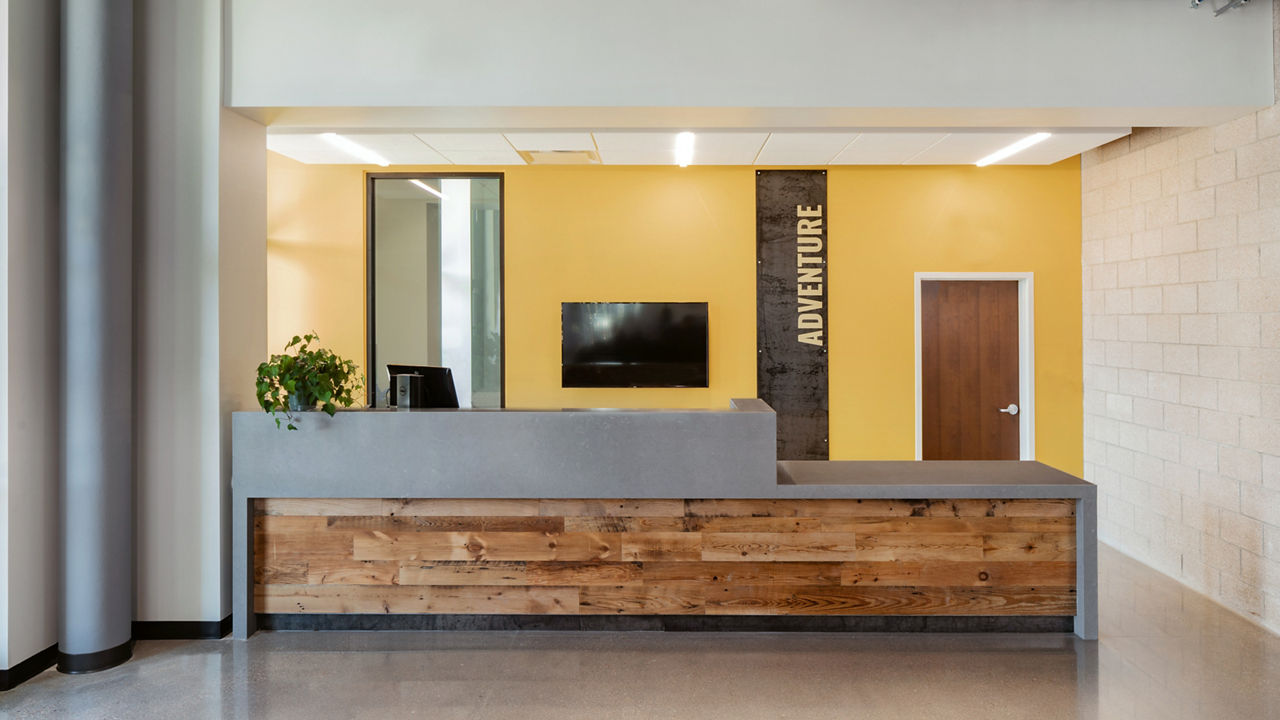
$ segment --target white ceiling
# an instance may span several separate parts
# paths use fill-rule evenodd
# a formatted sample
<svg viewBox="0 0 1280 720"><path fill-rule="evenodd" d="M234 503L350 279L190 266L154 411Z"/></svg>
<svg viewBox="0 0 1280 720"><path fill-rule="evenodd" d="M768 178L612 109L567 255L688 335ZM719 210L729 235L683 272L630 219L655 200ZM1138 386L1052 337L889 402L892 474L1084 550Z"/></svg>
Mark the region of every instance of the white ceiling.
<svg viewBox="0 0 1280 720"><path fill-rule="evenodd" d="M924 129L911 131L890 130L802 132L697 131L693 165L968 165L1038 130L1030 129L971 130ZM339 134L378 153L393 165L526 165L518 151L597 151L602 165L674 165L675 131L586 131L364 133L343 131ZM1051 138L1000 163L1034 165L1055 163L1130 133L1130 128L1057 129ZM327 143L319 133L267 132L268 149L304 163L335 164L368 164Z"/></svg>

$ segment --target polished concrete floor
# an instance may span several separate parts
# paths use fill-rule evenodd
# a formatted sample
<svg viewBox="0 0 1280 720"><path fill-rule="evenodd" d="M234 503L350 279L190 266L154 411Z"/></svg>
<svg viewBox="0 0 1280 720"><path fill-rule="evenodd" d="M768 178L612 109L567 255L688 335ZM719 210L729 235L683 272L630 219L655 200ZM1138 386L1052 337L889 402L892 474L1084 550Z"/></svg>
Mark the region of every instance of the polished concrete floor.
<svg viewBox="0 0 1280 720"><path fill-rule="evenodd" d="M1101 640L1094 644L1056 635L719 634L684 633L260 633L249 641L141 641L132 661L116 669L86 676L64 676L50 670L0 697L0 718L517 718L521 720L591 718L895 718L1147 718L1280 719L1280 639L1116 551L1101 549Z"/></svg>

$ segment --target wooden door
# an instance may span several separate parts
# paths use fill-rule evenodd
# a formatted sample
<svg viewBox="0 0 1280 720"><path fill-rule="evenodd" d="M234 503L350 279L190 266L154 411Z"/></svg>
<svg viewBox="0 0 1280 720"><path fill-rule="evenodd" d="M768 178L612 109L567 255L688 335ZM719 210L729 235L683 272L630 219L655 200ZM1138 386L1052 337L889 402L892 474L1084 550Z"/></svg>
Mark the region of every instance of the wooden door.
<svg viewBox="0 0 1280 720"><path fill-rule="evenodd" d="M1011 406L1022 403L1019 396L1018 281L921 281L922 459L927 460L1018 460L1020 455L1019 418Z"/></svg>

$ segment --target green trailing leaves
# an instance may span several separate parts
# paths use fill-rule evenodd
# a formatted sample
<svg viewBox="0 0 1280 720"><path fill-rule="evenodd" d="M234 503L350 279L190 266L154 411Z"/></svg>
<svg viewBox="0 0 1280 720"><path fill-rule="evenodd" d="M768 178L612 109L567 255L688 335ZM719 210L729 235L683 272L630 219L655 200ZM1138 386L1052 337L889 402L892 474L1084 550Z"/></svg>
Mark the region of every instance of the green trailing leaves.
<svg viewBox="0 0 1280 720"><path fill-rule="evenodd" d="M296 419L290 407L290 397L295 398L295 407L303 409L313 409L319 404L324 412L333 417L339 406L350 407L356 403L355 393L363 388L363 378L357 374L357 367L353 361L344 359L324 347L312 349L312 343L319 341L318 335L313 332L302 336L295 336L285 347L285 354L275 354L259 365L255 384L258 403L264 410L277 416L275 420L278 429L282 423L277 414L283 413L288 421L287 430L297 430Z"/></svg>

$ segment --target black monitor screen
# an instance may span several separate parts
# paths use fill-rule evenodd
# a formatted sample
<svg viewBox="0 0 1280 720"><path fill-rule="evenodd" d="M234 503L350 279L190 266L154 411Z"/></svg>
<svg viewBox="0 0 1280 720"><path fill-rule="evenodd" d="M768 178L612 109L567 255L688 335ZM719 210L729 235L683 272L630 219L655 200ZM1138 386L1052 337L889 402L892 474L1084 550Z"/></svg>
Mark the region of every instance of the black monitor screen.
<svg viewBox="0 0 1280 720"><path fill-rule="evenodd" d="M562 387L708 387L708 307L707 303L562 303Z"/></svg>
<svg viewBox="0 0 1280 720"><path fill-rule="evenodd" d="M447 409L459 407L454 380L450 368L427 366L417 366L394 364L387 364L390 391L388 399L389 406L398 406L393 378L398 375L420 375L423 379L416 387L417 396L412 399L411 406L417 408L443 408Z"/></svg>

